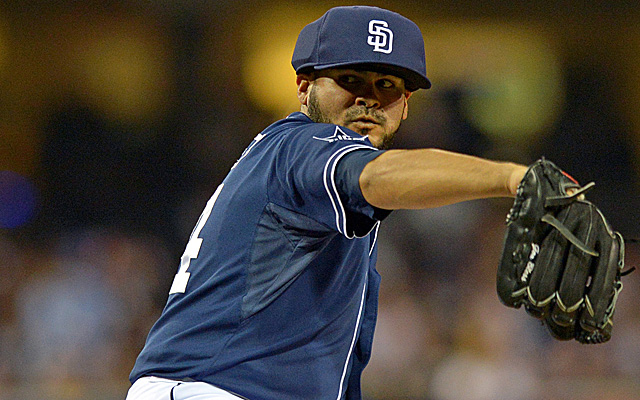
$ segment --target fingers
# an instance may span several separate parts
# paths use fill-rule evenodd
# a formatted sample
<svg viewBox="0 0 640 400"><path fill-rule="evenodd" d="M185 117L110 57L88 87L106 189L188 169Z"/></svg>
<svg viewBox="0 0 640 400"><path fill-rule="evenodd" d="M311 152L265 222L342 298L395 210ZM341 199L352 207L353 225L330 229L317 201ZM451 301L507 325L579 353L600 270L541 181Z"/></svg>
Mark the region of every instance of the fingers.
<svg viewBox="0 0 640 400"><path fill-rule="evenodd" d="M604 325L591 319L607 320L605 316L609 301L597 303L599 308L593 306L590 295L600 300L602 294L594 288L611 288L616 275L616 270L610 275L601 272L603 267L597 264L607 263L603 259L617 259L617 253L610 257L610 251L600 244L604 233L606 238L610 237L595 206L587 202L576 202L560 212L557 217L558 226L543 240L537 262L539 266L532 275L527 294L530 304L527 308L529 313L544 320L552 335L558 339L567 340L580 337L585 338L592 337L591 332L601 329ZM584 247L593 248L597 246L607 253L595 258L594 252L585 252ZM571 236L582 244L578 246L567 239L565 232L569 232Z"/></svg>
<svg viewBox="0 0 640 400"><path fill-rule="evenodd" d="M585 307L581 313L580 322L581 328L588 332L597 332L604 336L608 339L613 323L612 319L618 294L622 287L620 282L617 282L621 266L620 263L623 244L621 236L611 231L599 211L595 209L596 217L594 226L598 239L599 251L601 255L595 262L593 275L585 296Z"/></svg>
<svg viewBox="0 0 640 400"><path fill-rule="evenodd" d="M619 278L623 262L624 243L622 237L610 229L600 211L590 202L576 202L558 214L558 219L572 234L589 248L593 248L599 253L597 257L572 244L558 231L554 231L543 242L538 261L545 268L538 268L536 273L532 277L528 294L534 312L544 319L553 336L560 339L569 339L573 337L584 343L600 343L609 340L613 324L612 318L618 294L622 288ZM552 285L554 273L557 277L555 292Z"/></svg>
<svg viewBox="0 0 640 400"><path fill-rule="evenodd" d="M562 275L551 317L552 322L565 327L575 324L584 302L584 297L587 283L590 278L591 270L590 265L594 257L576 246L569 246L567 250L565 268ZM563 211L565 223L575 237L588 247L593 248L596 240L596 236L592 226L593 217L591 208L584 203L576 203Z"/></svg>

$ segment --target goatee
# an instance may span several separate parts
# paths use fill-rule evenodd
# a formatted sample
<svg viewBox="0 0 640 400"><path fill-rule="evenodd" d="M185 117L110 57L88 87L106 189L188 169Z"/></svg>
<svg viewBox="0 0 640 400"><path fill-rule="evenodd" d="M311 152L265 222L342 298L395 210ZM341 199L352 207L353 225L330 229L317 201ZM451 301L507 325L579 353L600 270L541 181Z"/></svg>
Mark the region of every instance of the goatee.
<svg viewBox="0 0 640 400"><path fill-rule="evenodd" d="M333 124L333 121L323 113L318 103L317 97L315 93L315 87L312 87L309 97L307 111L309 118L316 123L324 123ZM369 116L373 118L383 126L386 122L386 117L378 115L374 112L370 112L366 107L358 107L347 110L346 119L348 121L352 121L364 116ZM394 142L396 130L388 134L383 135L381 144L373 146L379 149L384 150L391 148ZM355 131L363 136L368 136L370 129L361 129Z"/></svg>

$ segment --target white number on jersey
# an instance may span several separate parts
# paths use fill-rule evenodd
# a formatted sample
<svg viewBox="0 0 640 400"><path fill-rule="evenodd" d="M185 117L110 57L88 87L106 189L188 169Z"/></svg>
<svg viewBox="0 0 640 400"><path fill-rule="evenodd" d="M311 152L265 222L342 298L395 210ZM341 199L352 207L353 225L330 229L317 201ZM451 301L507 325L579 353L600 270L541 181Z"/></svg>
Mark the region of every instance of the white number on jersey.
<svg viewBox="0 0 640 400"><path fill-rule="evenodd" d="M184 293L189 279L190 275L187 271L190 265L191 259L197 259L203 239L198 237L202 229L209 217L216 200L218 197L224 185L221 184L207 203L207 204L198 221L195 228L192 233L181 258L180 267L174 278L169 294L180 293Z"/></svg>

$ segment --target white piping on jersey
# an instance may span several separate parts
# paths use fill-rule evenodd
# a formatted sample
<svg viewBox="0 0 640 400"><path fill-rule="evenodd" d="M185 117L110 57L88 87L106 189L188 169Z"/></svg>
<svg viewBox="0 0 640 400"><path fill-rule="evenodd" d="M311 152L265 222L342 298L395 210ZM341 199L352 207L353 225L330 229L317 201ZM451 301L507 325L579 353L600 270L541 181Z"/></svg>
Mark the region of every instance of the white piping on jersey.
<svg viewBox="0 0 640 400"><path fill-rule="evenodd" d="M367 288L369 269L368 271L368 267L365 275L365 279L364 283L361 297L361 301L353 335L349 351L344 365L337 398L336 400L340 400L341 398L349 362L351 358L356 340L361 318L362 318L366 292Z"/></svg>
<svg viewBox="0 0 640 400"><path fill-rule="evenodd" d="M343 206L336 186L335 177L334 176L338 161L346 154L352 151L360 149L365 149L376 150L373 147L364 145L350 145L339 150L331 156L325 165L324 172L324 185L333 206L336 217L336 224L338 231L349 239L356 237L355 234L350 236L347 230L347 222L346 213ZM330 165L331 165L331 169L330 174L327 173ZM339 221L342 215L342 223Z"/></svg>
<svg viewBox="0 0 640 400"><path fill-rule="evenodd" d="M370 248L369 253L369 257L370 257L372 253L375 246L377 240L378 230L380 225L380 221L377 221L374 228L375 229L373 241Z"/></svg>
<svg viewBox="0 0 640 400"><path fill-rule="evenodd" d="M259 134L255 136L252 142L243 152L240 157L233 165L231 168L231 170L235 168L238 163L243 159L256 144L266 136L266 134L260 133Z"/></svg>

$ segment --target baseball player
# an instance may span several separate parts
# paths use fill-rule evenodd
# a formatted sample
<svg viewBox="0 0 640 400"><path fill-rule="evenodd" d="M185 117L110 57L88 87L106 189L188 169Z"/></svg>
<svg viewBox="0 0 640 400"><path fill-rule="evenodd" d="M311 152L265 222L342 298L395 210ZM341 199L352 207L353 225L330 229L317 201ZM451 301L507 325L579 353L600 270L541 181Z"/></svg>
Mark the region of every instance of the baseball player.
<svg viewBox="0 0 640 400"><path fill-rule="evenodd" d="M426 76L424 44L419 27L398 13L374 7L335 7L300 31L291 62L297 74L297 93L302 109L266 128L254 138L208 201L189 239L168 295L167 304L151 331L131 373L127 400L238 399L264 400L361 399L360 376L369 360L376 318L380 277L376 270L376 236L381 221L394 209L428 208L472 199L514 196L527 167L432 149L388 150L397 129L408 114L408 103L412 92L432 86Z"/></svg>

